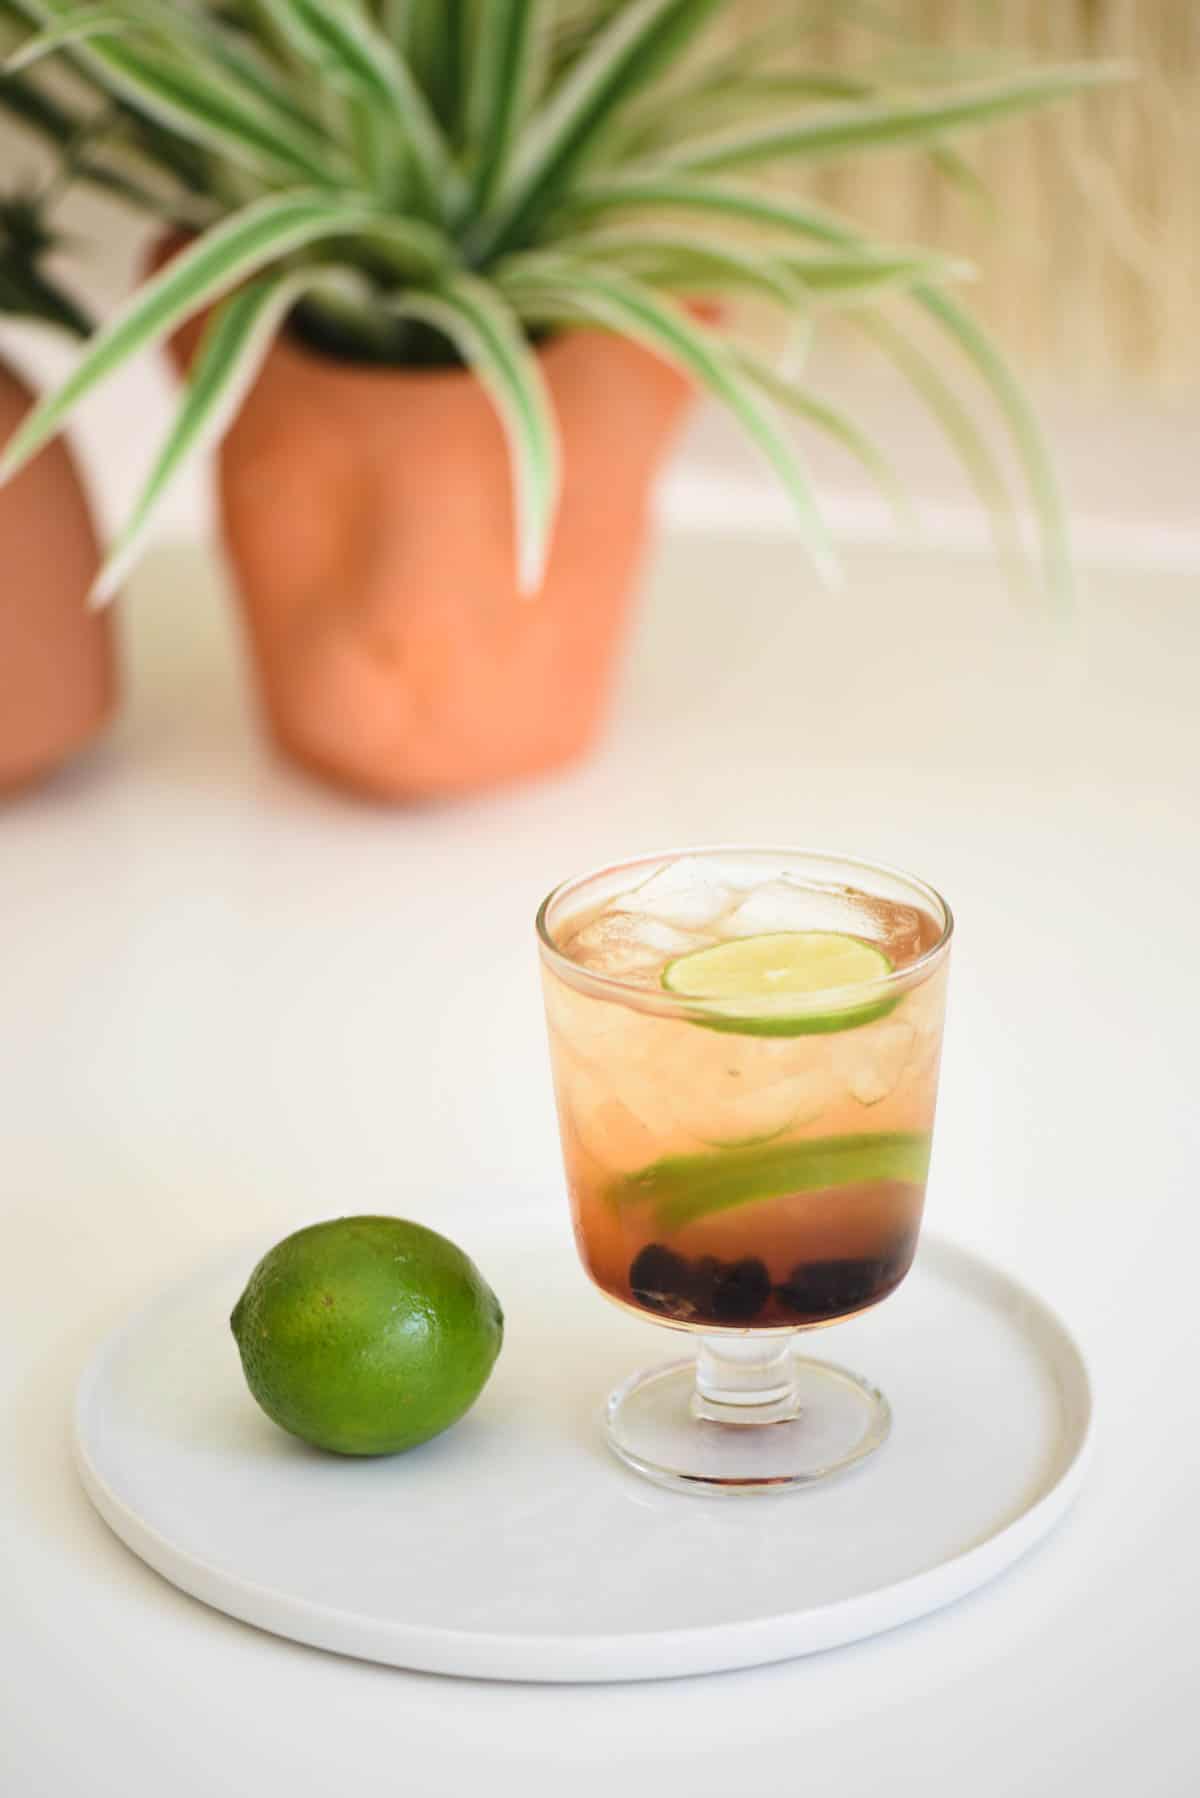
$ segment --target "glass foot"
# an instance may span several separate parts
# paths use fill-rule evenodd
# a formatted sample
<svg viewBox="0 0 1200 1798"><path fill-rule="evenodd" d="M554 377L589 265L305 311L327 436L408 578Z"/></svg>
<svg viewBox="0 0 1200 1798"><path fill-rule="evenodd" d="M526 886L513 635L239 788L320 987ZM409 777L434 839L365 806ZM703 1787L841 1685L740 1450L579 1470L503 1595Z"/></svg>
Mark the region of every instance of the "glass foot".
<svg viewBox="0 0 1200 1798"><path fill-rule="evenodd" d="M834 1364L774 1353L775 1385L758 1384L758 1393L716 1391L706 1376L706 1343L698 1360L689 1359L638 1373L611 1394L606 1411L608 1442L618 1458L649 1480L669 1488L712 1494L784 1491L821 1481L862 1461L886 1440L891 1424L890 1404L873 1386Z"/></svg>

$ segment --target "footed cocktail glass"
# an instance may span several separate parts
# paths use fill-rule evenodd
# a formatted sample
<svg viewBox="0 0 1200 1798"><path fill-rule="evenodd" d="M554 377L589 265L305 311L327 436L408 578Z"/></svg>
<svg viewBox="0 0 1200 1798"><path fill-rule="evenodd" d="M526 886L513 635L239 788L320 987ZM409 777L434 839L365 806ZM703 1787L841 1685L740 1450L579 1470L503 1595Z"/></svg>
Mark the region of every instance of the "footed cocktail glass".
<svg viewBox="0 0 1200 1798"><path fill-rule="evenodd" d="M891 1417L885 1397L853 1373L794 1353L799 1333L833 1324L881 1302L903 1281L917 1246L935 1109L952 917L946 903L925 882L881 866L817 852L728 848L676 852L636 859L562 884L543 903L537 921L556 1098L577 1243L589 1276L612 1302L697 1338L696 1355L636 1374L608 1400L609 1443L624 1461L659 1484L719 1492L777 1489L812 1483L862 1459L886 1439Z"/></svg>

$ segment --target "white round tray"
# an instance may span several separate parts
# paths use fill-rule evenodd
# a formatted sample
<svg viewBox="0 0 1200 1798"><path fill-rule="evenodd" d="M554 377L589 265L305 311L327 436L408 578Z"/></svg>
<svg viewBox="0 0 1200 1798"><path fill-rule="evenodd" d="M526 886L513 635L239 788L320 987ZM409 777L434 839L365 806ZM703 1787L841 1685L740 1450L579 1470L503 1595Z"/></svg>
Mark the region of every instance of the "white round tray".
<svg viewBox="0 0 1200 1798"><path fill-rule="evenodd" d="M605 1449L600 1418L606 1393L636 1367L679 1354L680 1337L610 1308L583 1279L565 1223L565 1202L491 1201L487 1209L452 1199L422 1216L463 1244L495 1287L507 1311L506 1345L486 1393L464 1421L436 1441L396 1458L362 1461L325 1456L285 1436L258 1411L244 1383L226 1318L265 1243L256 1243L164 1293L98 1349L83 1378L77 1399L76 1445L84 1486L101 1516L133 1551L181 1589L235 1617L294 1640L396 1666L464 1676L561 1682L652 1678L738 1668L809 1653L883 1631L955 1600L1001 1572L1048 1532L1068 1507L1082 1476L1093 1407L1081 1352L1054 1314L1019 1284L958 1247L927 1237L906 1284L876 1311L801 1344L872 1378L887 1392L895 1411L891 1440L859 1468L822 1486L775 1496L716 1498L662 1492L623 1467Z"/></svg>

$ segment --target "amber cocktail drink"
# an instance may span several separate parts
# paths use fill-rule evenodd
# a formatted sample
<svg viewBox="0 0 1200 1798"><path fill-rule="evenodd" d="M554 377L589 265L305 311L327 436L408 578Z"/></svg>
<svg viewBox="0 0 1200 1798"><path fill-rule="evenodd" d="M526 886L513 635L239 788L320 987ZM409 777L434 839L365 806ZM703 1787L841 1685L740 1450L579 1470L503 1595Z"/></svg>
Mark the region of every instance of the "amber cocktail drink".
<svg viewBox="0 0 1200 1798"><path fill-rule="evenodd" d="M944 902L922 881L867 864L801 852L714 850L651 858L565 884L541 908L540 929L548 1025L566 1171L580 1255L595 1284L616 1303L702 1338L697 1362L641 1376L613 1399L609 1422L614 1448L659 1481L745 1490L807 1482L863 1456L887 1434L887 1403L861 1380L794 1357L792 1335L840 1320L882 1301L903 1281L917 1247L934 1119L951 920ZM823 1415L838 1412L841 1427L816 1429L817 1391Z"/></svg>

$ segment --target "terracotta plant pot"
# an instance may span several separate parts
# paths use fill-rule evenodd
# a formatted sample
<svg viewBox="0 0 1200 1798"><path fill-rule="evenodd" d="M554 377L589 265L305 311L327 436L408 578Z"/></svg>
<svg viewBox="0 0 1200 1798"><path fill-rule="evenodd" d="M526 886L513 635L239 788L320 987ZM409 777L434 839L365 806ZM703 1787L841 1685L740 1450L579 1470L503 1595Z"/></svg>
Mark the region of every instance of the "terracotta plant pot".
<svg viewBox="0 0 1200 1798"><path fill-rule="evenodd" d="M51 773L103 729L117 703L117 678L111 617L88 612L85 599L98 567L97 539L81 482L66 446L59 440L47 447L20 475L0 490L0 791L24 785ZM0 444L9 440L32 403L32 395L15 374L0 364Z"/></svg>
<svg viewBox="0 0 1200 1798"><path fill-rule="evenodd" d="M516 592L509 466L501 429L479 382L464 371L379 370L323 358L286 339L278 342L222 448L219 479L224 535L249 627L267 717L280 744L303 763L355 789L394 799L463 791L544 770L574 758L591 743L601 723L643 540L653 479L690 394L687 382L648 352L601 333L580 330L555 339L541 354L564 445L564 489L546 583L532 600ZM197 340L190 331L174 347L185 362Z"/></svg>

